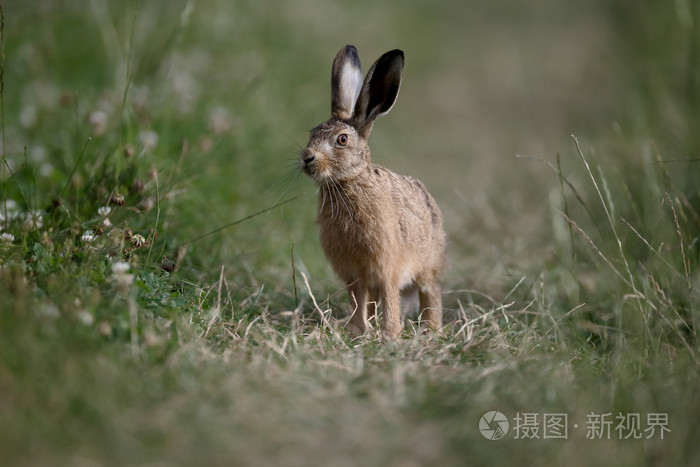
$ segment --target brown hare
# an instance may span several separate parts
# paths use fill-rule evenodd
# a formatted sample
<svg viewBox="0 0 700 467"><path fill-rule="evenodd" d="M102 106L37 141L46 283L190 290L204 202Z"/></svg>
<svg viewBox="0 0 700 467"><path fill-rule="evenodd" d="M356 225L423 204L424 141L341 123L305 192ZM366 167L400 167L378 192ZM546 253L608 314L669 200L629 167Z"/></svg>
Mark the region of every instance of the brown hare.
<svg viewBox="0 0 700 467"><path fill-rule="evenodd" d="M442 224L442 214L434 199L419 180L397 174L372 162L367 141L375 119L389 112L397 99L405 57L401 50L392 50L382 55L372 66L363 82L358 52L354 46L348 45L339 51L333 62L331 82L331 118L313 129L307 146L301 153L301 169L315 181L319 191L318 221L322 248L336 273L347 284L353 313L345 327L355 335L363 334L368 328L367 313L368 303L373 314L381 303L383 314L381 325L382 335L385 340L395 339L401 332L400 291L417 288L420 304L421 320L436 330L441 327L442 313L439 277L445 266L445 249L446 239Z"/></svg>

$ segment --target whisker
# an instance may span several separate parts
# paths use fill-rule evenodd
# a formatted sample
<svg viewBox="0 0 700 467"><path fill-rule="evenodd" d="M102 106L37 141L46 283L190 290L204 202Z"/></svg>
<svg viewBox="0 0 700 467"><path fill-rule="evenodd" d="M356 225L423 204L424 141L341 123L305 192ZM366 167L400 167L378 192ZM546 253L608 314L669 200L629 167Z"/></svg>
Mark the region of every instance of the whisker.
<svg viewBox="0 0 700 467"><path fill-rule="evenodd" d="M341 208L340 204L342 200L341 201L340 197L336 184L335 180L332 176L331 178L331 182L333 190L336 207L336 210L335 217L339 217L341 213Z"/></svg>
<svg viewBox="0 0 700 467"><path fill-rule="evenodd" d="M335 200L335 196L334 191L333 191L329 189L329 197L331 201L331 218L334 219L335 217L335 204L333 201ZM331 181L332 183L332 178Z"/></svg>
<svg viewBox="0 0 700 467"><path fill-rule="evenodd" d="M278 167L273 169L277 176L275 177L276 181L267 189L263 192L262 197L267 198L271 198L275 197L277 201L283 198L290 190L293 183L299 176L302 172L300 165L300 157L303 147L296 144L290 144L283 148L279 148L278 152L283 155L281 162Z"/></svg>
<svg viewBox="0 0 700 467"><path fill-rule="evenodd" d="M286 168L298 168L299 164L299 159L300 158L296 157L295 158L291 158L283 160L283 167Z"/></svg>
<svg viewBox="0 0 700 467"><path fill-rule="evenodd" d="M331 176L331 180L335 191L345 207L346 211L347 211L349 216L352 217L351 211L350 210L341 191L341 190L345 191L344 190L341 184L333 178Z"/></svg>
<svg viewBox="0 0 700 467"><path fill-rule="evenodd" d="M323 211L323 209L326 205L326 195L328 195L328 187L324 184L321 188L321 194L323 195L323 199L321 203L321 207L318 208L319 212ZM330 212L333 212L332 208ZM327 197L330 199L330 196Z"/></svg>
<svg viewBox="0 0 700 467"><path fill-rule="evenodd" d="M281 199L285 197L290 190L295 184L294 182L298 179L301 174L301 170L297 168L297 169L290 171L284 178L280 184L286 185L279 195L276 199L274 204L278 203Z"/></svg>
<svg viewBox="0 0 700 467"><path fill-rule="evenodd" d="M300 167L296 167L286 171L285 175L278 179L278 181L265 191L263 195L266 198L275 196L277 201L278 201L286 195L292 187L294 181L298 178L301 173Z"/></svg>
<svg viewBox="0 0 700 467"><path fill-rule="evenodd" d="M338 207L338 214L339 218L341 214L341 208L340 204L343 200L337 186L337 182L333 179L332 178L333 187L336 194L336 199Z"/></svg>
<svg viewBox="0 0 700 467"><path fill-rule="evenodd" d="M345 189L342 184L338 183L338 187L342 193L340 193L341 199L342 199L347 211L350 218L352 218L353 214L347 202L352 204L346 190ZM343 198L343 194L345 195Z"/></svg>

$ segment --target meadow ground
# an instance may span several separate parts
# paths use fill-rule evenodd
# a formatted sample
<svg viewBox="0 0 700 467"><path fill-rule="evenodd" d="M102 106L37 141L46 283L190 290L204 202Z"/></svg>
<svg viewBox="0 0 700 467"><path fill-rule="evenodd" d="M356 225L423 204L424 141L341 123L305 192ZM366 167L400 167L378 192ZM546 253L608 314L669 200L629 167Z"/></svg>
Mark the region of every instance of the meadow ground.
<svg viewBox="0 0 700 467"><path fill-rule="evenodd" d="M700 461L698 309L700 214L698 151L700 144L700 6L697 2L609 1L376 2L68 1L2 3L0 258L0 464L5 465L641 465L697 465ZM410 318L400 341L383 345L376 331L352 341L339 322L350 310L343 288L326 263L318 243L314 184L294 170L310 129L328 116L330 60L346 42L357 45L365 68L386 49L403 48L407 58L401 93L392 113L376 123L371 142L375 162L422 179L443 209L449 240L449 268L442 281L446 328L440 335L420 334Z"/></svg>

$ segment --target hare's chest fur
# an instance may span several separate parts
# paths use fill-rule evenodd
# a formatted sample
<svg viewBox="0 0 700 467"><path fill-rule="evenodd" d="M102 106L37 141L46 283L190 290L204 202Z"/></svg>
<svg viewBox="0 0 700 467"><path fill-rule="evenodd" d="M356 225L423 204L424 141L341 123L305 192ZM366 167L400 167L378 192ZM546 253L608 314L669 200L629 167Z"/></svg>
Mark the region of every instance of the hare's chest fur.
<svg viewBox="0 0 700 467"><path fill-rule="evenodd" d="M323 250L333 266L340 273L340 269L353 269L359 271L370 268L373 263L389 261L388 256L397 240L396 235L396 213L386 201L386 194L376 188L357 183L345 185L339 183L335 186L328 186L321 188L318 221L320 225L320 237Z"/></svg>
<svg viewBox="0 0 700 467"><path fill-rule="evenodd" d="M403 177L377 165L372 165L366 175L350 182L322 186L319 198L319 210L320 238L324 252L338 275L347 282L363 278L369 283L379 283L390 278L403 286L410 284L423 268L437 269L442 262L444 239L439 210L420 182L409 177Z"/></svg>

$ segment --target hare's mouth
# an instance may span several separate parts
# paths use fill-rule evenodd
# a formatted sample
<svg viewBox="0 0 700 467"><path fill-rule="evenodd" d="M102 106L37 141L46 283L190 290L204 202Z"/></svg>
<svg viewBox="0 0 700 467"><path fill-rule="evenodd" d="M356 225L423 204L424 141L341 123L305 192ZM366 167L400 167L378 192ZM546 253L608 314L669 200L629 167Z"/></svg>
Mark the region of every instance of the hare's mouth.
<svg viewBox="0 0 700 467"><path fill-rule="evenodd" d="M317 178L318 170L317 164L311 163L306 163L306 162L302 160L300 164L300 167L301 171L310 177L314 179L316 179Z"/></svg>
<svg viewBox="0 0 700 467"><path fill-rule="evenodd" d="M317 167L308 167L301 170L307 175L319 186L324 184L328 182L331 178L326 172L321 170Z"/></svg>
<svg viewBox="0 0 700 467"><path fill-rule="evenodd" d="M324 170L323 158L311 151L307 149L302 155L300 163L300 167L302 171L313 179L318 182L325 178L324 174L327 170Z"/></svg>
<svg viewBox="0 0 700 467"><path fill-rule="evenodd" d="M334 178L328 172L328 171L316 165L306 167L302 167L302 171L307 175L314 181L317 186L321 186L326 184Z"/></svg>

